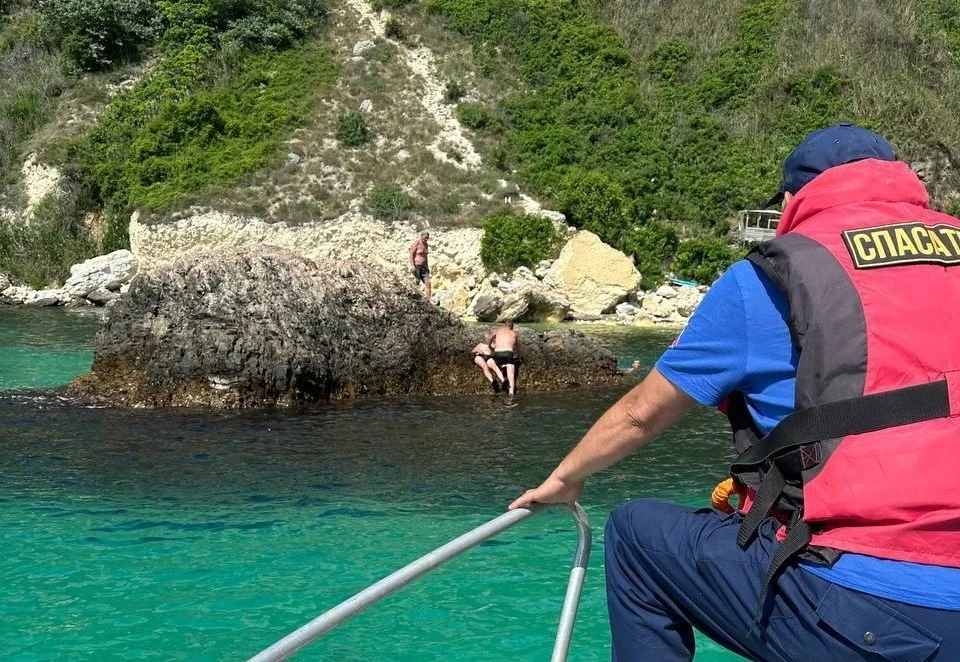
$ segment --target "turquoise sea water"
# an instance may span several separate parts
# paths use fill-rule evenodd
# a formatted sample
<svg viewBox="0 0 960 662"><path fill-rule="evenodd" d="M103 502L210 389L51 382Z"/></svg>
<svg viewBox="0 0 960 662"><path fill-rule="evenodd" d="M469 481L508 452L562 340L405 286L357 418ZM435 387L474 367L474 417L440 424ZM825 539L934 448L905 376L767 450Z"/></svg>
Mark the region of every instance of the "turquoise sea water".
<svg viewBox="0 0 960 662"><path fill-rule="evenodd" d="M51 388L88 369L98 318L59 310L0 309L0 540L5 554L0 569L0 636L3 660L244 660L356 592L434 548L500 514L511 499L539 481L624 388L523 396L512 409L490 396L406 399L340 403L305 412L222 414L205 412L80 409L66 405ZM549 660L576 539L575 527L566 512L538 514L456 559L335 629L293 658L299 660L530 660ZM569 660L609 660L602 562L602 530L611 506L637 496L660 496L691 504L704 504L729 458L723 420L712 411L700 408L667 435L590 482L581 500L592 522L594 545ZM613 349L624 368L636 357L649 367L676 332L584 327ZM739 659L701 638L696 662L728 662Z"/></svg>

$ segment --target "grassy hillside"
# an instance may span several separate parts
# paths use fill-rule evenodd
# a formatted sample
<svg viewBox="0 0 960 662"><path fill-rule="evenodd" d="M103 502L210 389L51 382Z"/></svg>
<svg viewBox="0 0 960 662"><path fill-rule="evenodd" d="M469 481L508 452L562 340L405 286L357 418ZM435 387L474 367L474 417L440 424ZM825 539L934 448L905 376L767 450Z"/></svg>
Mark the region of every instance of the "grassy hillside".
<svg viewBox="0 0 960 662"><path fill-rule="evenodd" d="M778 164L808 130L845 119L870 126L890 137L908 161L931 160L928 174L953 176L933 182L942 204L957 187L955 176L947 167L960 144L960 129L954 120L958 109L958 5L946 2L884 3L827 3L780 0L749 0L728 3L616 1L603 3L472 0L427 0L428 10L443 16L449 25L472 39L477 60L508 68L525 83L521 92L492 101L503 122L502 154L539 192L552 198L576 225L596 231L606 240L637 256L645 277L679 252L679 263L690 263L688 252L715 256L717 267L732 256L714 239L727 232L727 220L737 209L760 205L778 185ZM677 245L676 233L701 240ZM712 263L697 275L702 278L716 269Z"/></svg>
<svg viewBox="0 0 960 662"><path fill-rule="evenodd" d="M883 132L928 179L938 205L959 208L954 157L960 145L960 6L953 0L870 1L754 0L708 3L691 0L379 0L366 4L387 31L361 59L354 56L353 45L373 36L368 22L345 4L328 7L319 0L109 0L0 0L0 63L5 83L0 89L0 207L17 208L19 165L31 150L65 169L69 177L68 195L39 209L30 228L0 219L0 266L35 281L54 280L77 254L123 246L130 213L136 208L162 220L195 203L289 222L336 217L361 200L364 208L384 219L413 218L436 225L486 224L497 241L497 269L535 260L554 245L545 239L533 254L519 235L543 230L501 206L501 179L565 213L570 221L634 256L648 287L668 268L685 277L709 280L737 254L725 243L730 220L738 209L758 206L778 186L778 163L808 130L839 121L855 121ZM484 160L479 166L467 163L461 146L440 141L437 115L426 112L425 92L409 67L427 57L446 86L442 97ZM92 237L82 220L92 212L104 221L105 233ZM26 264L57 258L37 273L23 274ZM504 240L517 236L515 257Z"/></svg>
<svg viewBox="0 0 960 662"><path fill-rule="evenodd" d="M648 65L643 79L650 98L694 93L693 106L717 118L737 139L761 138L758 157L777 164L797 138L826 121L847 119L871 126L890 138L908 161L928 158L932 152L954 153L960 145L960 125L955 120L960 109L960 5L952 0L912 0L896 3L868 0L837 2L755 0L723 3L705 3L683 0L668 3L622 0L602 2L602 15L618 29L635 60ZM664 86L654 73L666 53L682 53L682 71ZM728 74L735 84L736 94L709 94Z"/></svg>

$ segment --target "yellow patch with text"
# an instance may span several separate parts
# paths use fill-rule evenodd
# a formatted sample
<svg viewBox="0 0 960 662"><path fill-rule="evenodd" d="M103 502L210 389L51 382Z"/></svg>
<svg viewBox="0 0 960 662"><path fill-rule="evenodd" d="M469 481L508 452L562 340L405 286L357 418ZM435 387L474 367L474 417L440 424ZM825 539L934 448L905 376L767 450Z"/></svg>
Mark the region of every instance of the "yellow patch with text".
<svg viewBox="0 0 960 662"><path fill-rule="evenodd" d="M856 268L860 269L920 263L928 263L949 266L960 264L960 228L944 224L929 226L919 222L914 222L843 231L842 236Z"/></svg>

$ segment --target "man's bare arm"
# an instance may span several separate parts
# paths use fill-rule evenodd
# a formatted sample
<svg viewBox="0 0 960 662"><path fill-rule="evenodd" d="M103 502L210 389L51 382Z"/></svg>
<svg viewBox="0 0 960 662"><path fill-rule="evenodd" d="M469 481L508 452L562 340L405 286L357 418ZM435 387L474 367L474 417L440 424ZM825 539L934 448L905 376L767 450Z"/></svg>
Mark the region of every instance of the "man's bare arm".
<svg viewBox="0 0 960 662"><path fill-rule="evenodd" d="M695 401L653 369L644 380L625 395L596 421L583 438L539 487L529 490L508 506L512 509L534 503L570 503L580 496L585 478L612 465L647 443L675 422L694 405Z"/></svg>
<svg viewBox="0 0 960 662"><path fill-rule="evenodd" d="M418 245L418 240L412 243L409 250L409 260L411 269L415 268L415 259L417 251Z"/></svg>

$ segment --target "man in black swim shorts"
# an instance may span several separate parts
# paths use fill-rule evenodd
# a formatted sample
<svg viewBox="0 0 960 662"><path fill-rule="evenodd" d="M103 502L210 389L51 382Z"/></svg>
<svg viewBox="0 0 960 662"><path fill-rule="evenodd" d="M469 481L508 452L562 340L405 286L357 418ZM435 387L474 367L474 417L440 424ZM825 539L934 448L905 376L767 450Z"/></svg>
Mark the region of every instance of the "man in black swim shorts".
<svg viewBox="0 0 960 662"><path fill-rule="evenodd" d="M490 337L487 344L493 348L493 359L502 370L506 376L509 388L508 393L513 396L516 391L516 383L517 367L519 356L519 342L517 334L513 329L514 325L512 321L509 321L495 331Z"/></svg>

